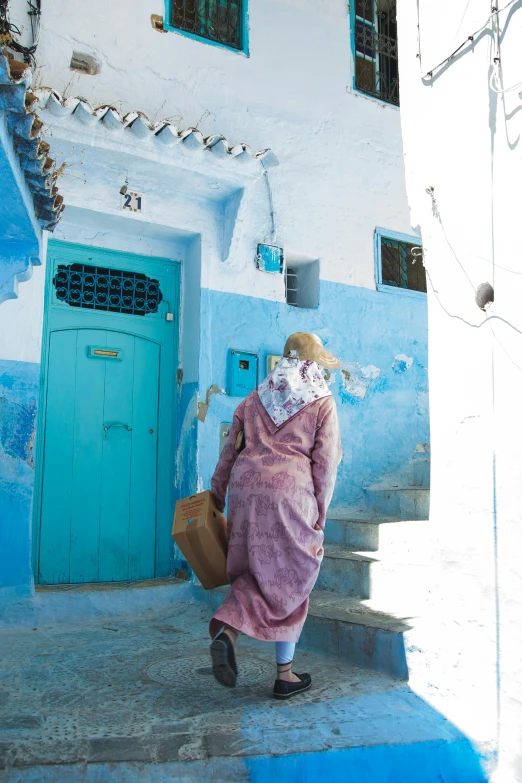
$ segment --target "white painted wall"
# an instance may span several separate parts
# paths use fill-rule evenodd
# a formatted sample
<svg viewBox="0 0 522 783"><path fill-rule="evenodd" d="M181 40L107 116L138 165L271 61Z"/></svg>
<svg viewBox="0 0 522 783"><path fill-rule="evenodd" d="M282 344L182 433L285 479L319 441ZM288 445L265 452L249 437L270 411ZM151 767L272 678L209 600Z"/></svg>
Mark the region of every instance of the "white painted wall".
<svg viewBox="0 0 522 783"><path fill-rule="evenodd" d="M0 307L0 360L40 363L44 302L45 274L45 261L41 266L31 266L31 278L18 284L18 298L4 301ZM42 258L45 259L46 247L46 237L42 243Z"/></svg>
<svg viewBox="0 0 522 783"><path fill-rule="evenodd" d="M347 0L249 0L250 24L250 57L192 40L177 33L162 34L151 29L150 14L163 14L163 0L130 0L124 7L117 3L46 0L43 10L41 40L37 55L38 69L37 82L70 96L81 95L94 104L111 104L123 113L137 109L158 120L168 117L182 127L197 125L204 134L221 133L233 144L245 141L257 149L272 148L282 164L271 173L278 224L278 238L289 252L321 258L321 278L359 286L374 287L373 232L376 224L411 234L405 193L398 109L351 92L353 74L349 12ZM211 288L248 293L262 285L266 297L284 300L283 280L263 284L253 270L252 244L240 247L232 265L217 265L212 273ZM254 204L245 229L258 238L268 233L266 215L259 205L267 202L262 181L253 192ZM96 55L102 64L99 76L86 76L68 70L73 49ZM76 149L76 169L69 169L59 183L64 194L78 185L82 151L79 134ZM13 14L23 23L25 0L12 0ZM60 153L51 139L53 155Z"/></svg>
<svg viewBox="0 0 522 783"><path fill-rule="evenodd" d="M417 630L416 643L425 653L413 681L471 736L488 735L500 749L499 781L522 780L522 569L520 555L522 548L522 453L520 401L522 386L522 356L521 327L522 265L519 252L519 182L521 174L522 101L518 89L500 96L491 89L490 79L493 69L495 20L488 22L489 5L465 0L420 1L421 59L418 63L417 0L399 2L401 105L408 192L413 224L421 227L427 269L433 285L429 286L429 371L432 432L431 521L434 534L430 617L423 630ZM502 69L505 88L521 81L522 9L518 1L500 14ZM474 302L474 288L486 280L495 285L495 303L489 324ZM484 24L484 28L449 65L424 82L420 79ZM445 707L442 694L457 696L457 707ZM435 209L426 188L434 187Z"/></svg>

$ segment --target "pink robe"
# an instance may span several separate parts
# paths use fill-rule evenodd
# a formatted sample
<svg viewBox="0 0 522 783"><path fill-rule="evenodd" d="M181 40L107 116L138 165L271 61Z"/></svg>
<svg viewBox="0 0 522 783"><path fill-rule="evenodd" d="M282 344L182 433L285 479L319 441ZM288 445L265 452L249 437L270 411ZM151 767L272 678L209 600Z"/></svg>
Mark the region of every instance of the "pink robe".
<svg viewBox="0 0 522 783"><path fill-rule="evenodd" d="M212 492L219 508L224 509L227 485L229 489L228 510L229 547L227 565L231 587L224 602L212 619L209 630L213 636L224 622L255 639L297 642L307 615L310 592L315 585L323 555L323 543L326 514L333 493L338 465L341 458L340 434L335 403L331 396L313 402L278 429L261 403L257 392L252 392L237 408L228 441L223 450L212 480ZM245 431L246 447L238 456L234 449L237 433Z"/></svg>

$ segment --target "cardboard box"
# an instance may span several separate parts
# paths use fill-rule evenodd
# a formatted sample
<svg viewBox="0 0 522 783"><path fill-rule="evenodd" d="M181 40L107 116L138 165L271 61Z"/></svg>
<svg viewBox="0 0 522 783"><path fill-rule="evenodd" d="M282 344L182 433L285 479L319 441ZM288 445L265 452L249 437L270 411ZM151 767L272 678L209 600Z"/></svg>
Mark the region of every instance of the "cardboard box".
<svg viewBox="0 0 522 783"><path fill-rule="evenodd" d="M176 504L172 533L175 542L205 589L212 589L229 583L226 572L226 560L228 547L225 516L216 509L213 498L209 490L180 500Z"/></svg>

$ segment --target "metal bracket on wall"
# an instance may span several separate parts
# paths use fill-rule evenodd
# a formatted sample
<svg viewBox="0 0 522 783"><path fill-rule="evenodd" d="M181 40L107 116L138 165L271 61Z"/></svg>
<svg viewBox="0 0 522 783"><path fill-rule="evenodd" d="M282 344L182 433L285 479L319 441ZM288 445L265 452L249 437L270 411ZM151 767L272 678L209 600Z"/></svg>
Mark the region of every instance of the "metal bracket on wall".
<svg viewBox="0 0 522 783"><path fill-rule="evenodd" d="M232 422L224 422L220 424L220 446L219 451L221 453L228 439L232 425Z"/></svg>

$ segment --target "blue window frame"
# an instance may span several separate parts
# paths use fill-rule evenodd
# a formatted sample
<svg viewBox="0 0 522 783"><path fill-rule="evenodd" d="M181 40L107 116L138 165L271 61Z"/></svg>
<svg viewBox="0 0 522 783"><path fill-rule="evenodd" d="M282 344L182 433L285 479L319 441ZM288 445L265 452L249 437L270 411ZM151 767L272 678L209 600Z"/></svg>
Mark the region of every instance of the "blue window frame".
<svg viewBox="0 0 522 783"><path fill-rule="evenodd" d="M421 246L418 238L381 228L375 228L375 252L376 282L378 290L392 293L403 294L416 297L425 297L427 289L426 284L426 274L421 258L413 254L412 250Z"/></svg>
<svg viewBox="0 0 522 783"><path fill-rule="evenodd" d="M351 3L352 47L354 55L354 89L393 105L399 105L399 86L396 0L355 0Z"/></svg>
<svg viewBox="0 0 522 783"><path fill-rule="evenodd" d="M247 6L248 0L165 0L166 4L165 22L165 28L169 30L182 33L187 36L206 43L231 49L248 55L248 31Z"/></svg>

